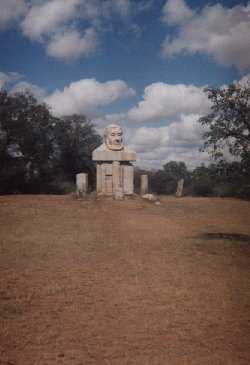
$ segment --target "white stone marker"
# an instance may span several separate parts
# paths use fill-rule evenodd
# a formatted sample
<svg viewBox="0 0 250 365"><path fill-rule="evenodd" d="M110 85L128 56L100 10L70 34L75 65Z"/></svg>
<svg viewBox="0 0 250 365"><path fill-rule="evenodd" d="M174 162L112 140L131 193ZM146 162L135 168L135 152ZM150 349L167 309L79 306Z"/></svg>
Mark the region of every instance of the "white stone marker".
<svg viewBox="0 0 250 365"><path fill-rule="evenodd" d="M140 184L141 182L140 189L140 194L143 195L148 194L149 189L148 186L148 175L141 175L141 177Z"/></svg>
<svg viewBox="0 0 250 365"><path fill-rule="evenodd" d="M182 197L183 193L184 181L184 179L180 179L177 184L176 197Z"/></svg>
<svg viewBox="0 0 250 365"><path fill-rule="evenodd" d="M88 191L88 174L86 173L80 173L76 175L76 193L78 198L80 198L86 195Z"/></svg>

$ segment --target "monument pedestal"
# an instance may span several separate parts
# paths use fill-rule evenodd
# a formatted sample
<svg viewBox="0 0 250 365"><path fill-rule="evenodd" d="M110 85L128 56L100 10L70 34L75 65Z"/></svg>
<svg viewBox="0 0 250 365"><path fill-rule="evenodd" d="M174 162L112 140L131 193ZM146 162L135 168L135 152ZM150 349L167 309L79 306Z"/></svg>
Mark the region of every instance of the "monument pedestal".
<svg viewBox="0 0 250 365"><path fill-rule="evenodd" d="M113 196L117 199L122 199L124 195L132 195L134 192L134 168L130 161L136 160L136 154L133 152L124 150L122 151L114 151L102 150L103 146L102 146L93 151L93 160L97 162L97 177L96 186L98 194Z"/></svg>

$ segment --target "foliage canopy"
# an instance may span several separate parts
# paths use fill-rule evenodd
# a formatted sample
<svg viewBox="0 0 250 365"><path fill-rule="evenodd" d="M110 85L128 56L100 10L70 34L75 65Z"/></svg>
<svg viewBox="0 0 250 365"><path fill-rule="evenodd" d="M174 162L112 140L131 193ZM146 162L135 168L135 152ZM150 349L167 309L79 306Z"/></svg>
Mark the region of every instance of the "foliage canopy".
<svg viewBox="0 0 250 365"><path fill-rule="evenodd" d="M250 150L250 84L249 82L245 85L235 84L222 88L207 88L206 90L208 97L212 104L210 113L199 120L200 123L208 129L204 134L205 141L204 145L204 149L209 149L215 159L221 158L223 155L223 150L227 147L233 156L237 156L243 159L249 158Z"/></svg>
<svg viewBox="0 0 250 365"><path fill-rule="evenodd" d="M8 94L5 90L0 93L0 140L1 144L0 155L0 193L21 192L60 192L58 177L62 180L73 181L76 173L84 171L93 172L93 164L91 160L91 152L100 142L100 137L96 132L93 126L85 116L73 116L65 118L57 118L52 115L48 107L44 104L39 104L33 96L27 93L19 93L12 95Z"/></svg>

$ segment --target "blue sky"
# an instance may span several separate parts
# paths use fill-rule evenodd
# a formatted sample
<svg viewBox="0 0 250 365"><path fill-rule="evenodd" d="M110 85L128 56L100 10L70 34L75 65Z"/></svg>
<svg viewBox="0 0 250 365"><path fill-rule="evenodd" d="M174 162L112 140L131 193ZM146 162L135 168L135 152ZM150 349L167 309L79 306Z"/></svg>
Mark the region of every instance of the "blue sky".
<svg viewBox="0 0 250 365"><path fill-rule="evenodd" d="M237 80L249 78L250 56L250 2L230 0L224 1L168 0L7 0L0 0L0 87L4 87L11 91L29 90L35 94L39 100L47 103L55 114L83 113L93 120L100 132L106 124L116 121L125 128L127 144L138 152L138 165L145 167L159 167L170 159L182 160L192 167L203 161L208 161L208 156L199 152L202 131L197 123L198 117L209 111L209 105L203 90L205 85L224 85Z"/></svg>

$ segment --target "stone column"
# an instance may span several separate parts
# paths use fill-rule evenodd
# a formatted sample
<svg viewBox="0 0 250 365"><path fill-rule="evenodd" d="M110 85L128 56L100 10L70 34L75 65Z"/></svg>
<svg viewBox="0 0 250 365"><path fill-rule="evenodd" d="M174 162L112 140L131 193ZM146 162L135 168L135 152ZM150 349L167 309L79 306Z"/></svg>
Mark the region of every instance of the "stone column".
<svg viewBox="0 0 250 365"><path fill-rule="evenodd" d="M96 191L97 193L101 193L102 191L102 167L100 163L97 163L96 170Z"/></svg>
<svg viewBox="0 0 250 365"><path fill-rule="evenodd" d="M112 165L112 169L113 187L113 195L116 200L123 199L123 191L121 181L121 169L120 162L118 161L113 161Z"/></svg>
<svg viewBox="0 0 250 365"><path fill-rule="evenodd" d="M132 195L134 192L134 168L133 166L128 164L129 165L124 165L122 166L123 176L123 188L124 194L128 195Z"/></svg>
<svg viewBox="0 0 250 365"><path fill-rule="evenodd" d="M176 197L182 197L183 192L184 180L185 179L180 179L177 184Z"/></svg>
<svg viewBox="0 0 250 365"><path fill-rule="evenodd" d="M78 198L80 198L86 195L88 191L88 174L86 173L80 173L76 175L76 193Z"/></svg>
<svg viewBox="0 0 250 365"><path fill-rule="evenodd" d="M142 195L147 194L149 190L148 185L148 175L141 175L140 186L140 194Z"/></svg>

